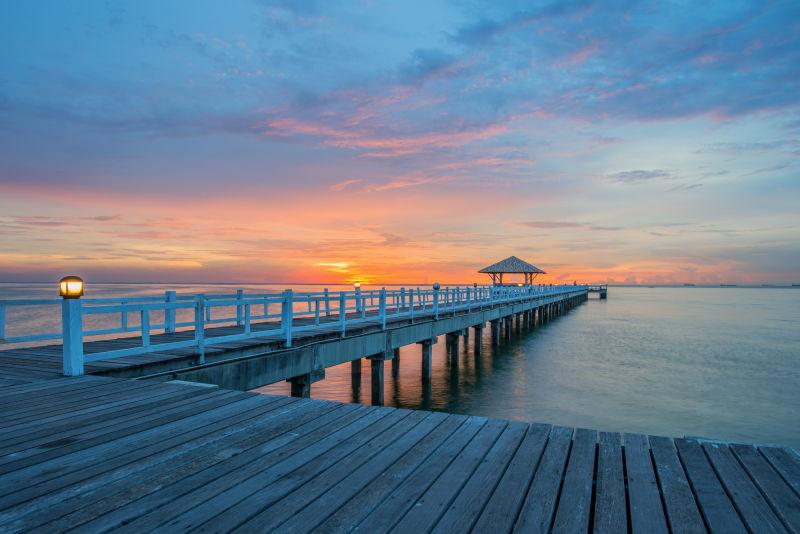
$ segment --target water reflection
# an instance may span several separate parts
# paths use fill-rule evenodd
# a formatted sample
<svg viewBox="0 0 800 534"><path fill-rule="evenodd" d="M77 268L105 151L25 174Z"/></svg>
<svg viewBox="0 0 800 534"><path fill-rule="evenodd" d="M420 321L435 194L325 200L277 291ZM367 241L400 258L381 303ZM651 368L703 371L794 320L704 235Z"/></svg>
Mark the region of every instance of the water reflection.
<svg viewBox="0 0 800 534"><path fill-rule="evenodd" d="M466 335L455 336L450 347L446 336L439 336L432 348L432 375L430 383L426 384L422 379L422 347L417 344L399 348L399 356L385 363L384 383L385 405L406 408L459 412L466 403L474 401L474 392L488 386L495 371L506 369L509 363L521 357L515 347L525 339L536 335L533 330L525 330L520 323L515 322L511 328L501 327L500 337L502 341L500 346L495 346L488 323L484 325L484 331L479 348L475 350L476 335L473 329L469 329ZM371 368L369 360L364 359L355 364L357 371L353 372L353 364L349 362L327 369L325 379L312 385L312 397L326 399L369 404L371 399ZM258 389L264 392L276 394L289 394L289 384L281 382Z"/></svg>
<svg viewBox="0 0 800 534"><path fill-rule="evenodd" d="M600 429L677 436L704 436L738 441L800 446L800 429L796 412L800 382L800 312L794 290L675 288L615 288L608 301L591 300L543 326L528 332L515 324L511 338L494 347L489 325L485 325L480 351L474 351L475 335L471 329L467 339L460 338L455 358L447 357L444 335L433 347L431 386L424 386L421 377L421 345L411 345L400 349L400 367L385 370L385 405L434 410ZM325 380L312 385L312 397L370 404L370 361L363 360L359 383L352 383L350 363L327 369ZM261 389L266 392L288 394L288 383L278 383Z"/></svg>

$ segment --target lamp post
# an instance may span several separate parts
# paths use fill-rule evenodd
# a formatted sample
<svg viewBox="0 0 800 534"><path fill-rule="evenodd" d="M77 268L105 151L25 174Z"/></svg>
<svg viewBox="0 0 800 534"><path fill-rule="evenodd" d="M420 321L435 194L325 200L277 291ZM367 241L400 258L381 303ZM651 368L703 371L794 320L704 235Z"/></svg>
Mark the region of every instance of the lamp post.
<svg viewBox="0 0 800 534"><path fill-rule="evenodd" d="M78 376L84 374L83 341L81 303L80 298L84 293L84 283L82 279L76 276L66 276L59 281L59 294L62 298L62 329L63 373L68 376Z"/></svg>
<svg viewBox="0 0 800 534"><path fill-rule="evenodd" d="M439 283L437 282L433 284L433 306L434 318L437 319L439 318L439 291L441 287Z"/></svg>

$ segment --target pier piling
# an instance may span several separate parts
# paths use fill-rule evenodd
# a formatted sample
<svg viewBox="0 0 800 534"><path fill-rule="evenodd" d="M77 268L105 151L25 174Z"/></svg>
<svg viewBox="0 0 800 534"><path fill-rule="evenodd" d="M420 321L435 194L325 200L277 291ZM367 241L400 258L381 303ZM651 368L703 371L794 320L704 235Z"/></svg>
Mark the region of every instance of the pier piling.
<svg viewBox="0 0 800 534"><path fill-rule="evenodd" d="M419 343L421 346L421 365L422 369L421 374L422 384L430 384L432 372L432 350L433 340L426 340Z"/></svg>

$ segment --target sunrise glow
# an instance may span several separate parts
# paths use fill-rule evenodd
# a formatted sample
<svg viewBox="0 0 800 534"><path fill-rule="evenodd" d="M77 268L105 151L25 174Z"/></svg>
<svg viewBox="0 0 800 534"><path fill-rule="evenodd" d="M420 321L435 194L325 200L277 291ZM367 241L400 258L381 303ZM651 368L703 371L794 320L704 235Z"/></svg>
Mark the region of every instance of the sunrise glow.
<svg viewBox="0 0 800 534"><path fill-rule="evenodd" d="M549 272L540 281L641 283L797 283L800 279L800 239L798 211L800 16L796 2L748 6L723 2L674 8L634 6L623 13L589 2L528 9L490 4L480 8L448 3L367 4L345 8L325 3L265 3L240 1L221 9L201 3L188 10L179 3L139 2L90 9L83 3L14 2L3 7L1 40L4 68L0 104L0 281L53 281L74 272L91 281L393 283L486 283L476 269L515 253Z"/></svg>

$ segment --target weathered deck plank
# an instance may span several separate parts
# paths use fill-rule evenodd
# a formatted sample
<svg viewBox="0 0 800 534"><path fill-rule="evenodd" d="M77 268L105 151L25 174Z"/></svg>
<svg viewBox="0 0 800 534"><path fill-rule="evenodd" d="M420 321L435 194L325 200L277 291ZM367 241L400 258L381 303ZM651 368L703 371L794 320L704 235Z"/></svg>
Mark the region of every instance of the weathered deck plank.
<svg viewBox="0 0 800 534"><path fill-rule="evenodd" d="M588 531L594 473L597 434L595 430L581 429L576 429L574 438L553 528L553 532L578 533Z"/></svg>
<svg viewBox="0 0 800 534"><path fill-rule="evenodd" d="M702 533L707 532L687 479L672 441L665 437L650 436L649 441L666 510L670 529L673 534L686 533Z"/></svg>
<svg viewBox="0 0 800 534"><path fill-rule="evenodd" d="M460 493L458 499L454 500L436 525L434 532L465 532L470 531L507 470L510 466L512 458L525 437L528 425L520 423L510 423L505 429L492 448L486 455Z"/></svg>
<svg viewBox="0 0 800 534"><path fill-rule="evenodd" d="M528 427L525 437L516 451L500 481L480 515L474 526L474 532L493 532L497 530L507 532L511 530L518 515L540 461L551 430L550 425L532 424Z"/></svg>
<svg viewBox="0 0 800 534"><path fill-rule="evenodd" d="M731 445L730 448L744 468L787 528L796 533L800 531L800 499L773 468L769 463L753 446L737 445Z"/></svg>
<svg viewBox="0 0 800 534"><path fill-rule="evenodd" d="M594 532L601 534L607 533L611 534L627 530L627 517L625 487L625 478L622 457L621 436L617 433L601 432L599 437L596 497L595 501Z"/></svg>
<svg viewBox="0 0 800 534"><path fill-rule="evenodd" d="M418 423L399 438L373 452L363 463L342 462L336 469L332 469L275 502L238 528L241 532L253 529L263 531L278 529L282 532L307 532L313 528L341 504L345 502L356 493L361 486L356 480L371 480L380 476L383 471L393 465L400 456L407 453L442 424L447 415L439 413L425 413ZM381 442L375 442L368 445L374 447ZM318 512L308 509L314 506Z"/></svg>
<svg viewBox="0 0 800 534"><path fill-rule="evenodd" d="M568 458L572 439L573 429L564 427L553 427L546 446L514 528L518 532L546 532L550 530L553 518L556 512L556 504L560 491L562 478Z"/></svg>
<svg viewBox="0 0 800 534"><path fill-rule="evenodd" d="M637 532L669 527L670 532L745 532L745 524L754 531L798 531L800 462L794 452L779 448L717 444L626 434L623 445L618 434L584 430L436 413L267 396L175 384L88 377L11 386L7 404L0 402L0 420L21 421L0 437L0 532L53 532L69 530L197 531L368 532L404 531L545 532ZM62 395L75 410L49 415ZM626 495L632 516L627 520ZM29 417L18 417L23 407Z"/></svg>
<svg viewBox="0 0 800 534"><path fill-rule="evenodd" d="M704 443L703 448L734 504L742 519L750 530L756 532L787 532L785 528L750 478L735 458L727 445L715 443Z"/></svg>
<svg viewBox="0 0 800 534"><path fill-rule="evenodd" d="M381 472L378 468L383 466L370 465L370 469L359 470L333 488L320 499L311 504L293 518L290 528L296 532L304 532L316 529L322 532L343 532L360 523L364 518L369 513L424 463L461 426L468 420L467 416L449 414L444 422L398 459L379 457L386 461L393 460Z"/></svg>
<svg viewBox="0 0 800 534"><path fill-rule="evenodd" d="M709 531L724 533L743 533L747 532L734 507L702 449L699 443L693 440L677 439L674 442L701 512Z"/></svg>

